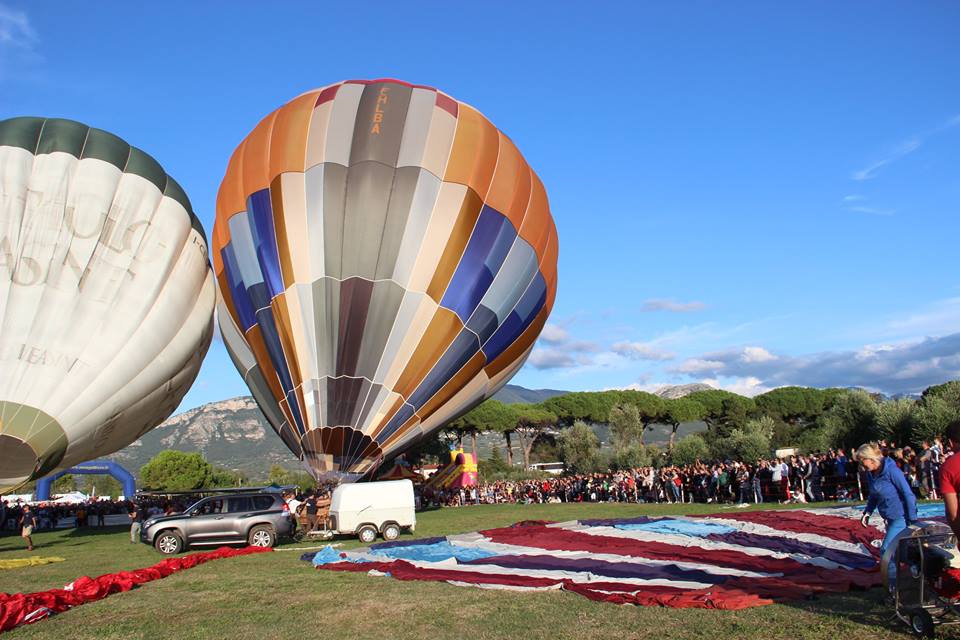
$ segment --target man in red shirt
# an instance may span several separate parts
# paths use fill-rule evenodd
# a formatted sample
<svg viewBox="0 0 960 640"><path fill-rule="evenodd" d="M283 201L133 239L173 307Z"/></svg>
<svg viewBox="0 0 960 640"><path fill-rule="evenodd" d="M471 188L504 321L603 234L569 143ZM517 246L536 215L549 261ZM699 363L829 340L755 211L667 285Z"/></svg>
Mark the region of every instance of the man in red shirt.
<svg viewBox="0 0 960 640"><path fill-rule="evenodd" d="M960 421L953 421L946 429L945 434L948 440L949 448L953 453L941 467L940 476L940 493L944 501L947 521L955 534L960 540L960 501L957 496L960 492Z"/></svg>

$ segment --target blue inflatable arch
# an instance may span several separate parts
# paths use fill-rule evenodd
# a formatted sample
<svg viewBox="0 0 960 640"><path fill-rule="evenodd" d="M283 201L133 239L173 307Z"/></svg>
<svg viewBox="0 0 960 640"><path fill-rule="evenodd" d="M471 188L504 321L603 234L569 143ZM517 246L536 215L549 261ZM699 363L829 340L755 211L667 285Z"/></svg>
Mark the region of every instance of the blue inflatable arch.
<svg viewBox="0 0 960 640"><path fill-rule="evenodd" d="M58 479L66 474L83 475L110 475L116 479L123 485L125 499L133 499L136 491L134 477L123 466L111 461L90 461L75 466L50 476L45 477L37 481L36 501L46 501L50 499L52 485Z"/></svg>

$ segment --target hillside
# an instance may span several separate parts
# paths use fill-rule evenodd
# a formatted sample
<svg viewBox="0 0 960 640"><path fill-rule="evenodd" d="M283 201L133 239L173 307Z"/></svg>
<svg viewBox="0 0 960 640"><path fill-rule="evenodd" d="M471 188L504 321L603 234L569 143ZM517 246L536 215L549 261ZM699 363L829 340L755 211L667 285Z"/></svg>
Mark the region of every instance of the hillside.
<svg viewBox="0 0 960 640"><path fill-rule="evenodd" d="M281 442L263 416L252 397L244 396L207 404L173 416L130 446L108 457L134 472L163 449L171 449L201 453L211 464L245 472L252 477L265 476L271 465L278 464L291 469L299 469L299 463ZM538 402L567 392L555 390L531 390L515 385L507 385L493 397L505 403L526 402Z"/></svg>
<svg viewBox="0 0 960 640"><path fill-rule="evenodd" d="M492 398L506 404L519 403L538 403L554 397L568 393L568 391L564 391L549 389L538 389L534 390L515 385L508 384L495 394Z"/></svg>

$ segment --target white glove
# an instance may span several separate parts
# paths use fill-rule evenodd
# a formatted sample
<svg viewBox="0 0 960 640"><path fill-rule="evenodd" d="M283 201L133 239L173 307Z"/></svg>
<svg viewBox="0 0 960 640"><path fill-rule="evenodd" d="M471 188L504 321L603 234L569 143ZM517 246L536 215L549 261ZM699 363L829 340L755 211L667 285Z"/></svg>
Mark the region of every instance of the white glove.
<svg viewBox="0 0 960 640"><path fill-rule="evenodd" d="M871 516L872 515L865 512L864 513L861 518L860 521L861 526L866 527L870 526L869 525L869 520Z"/></svg>

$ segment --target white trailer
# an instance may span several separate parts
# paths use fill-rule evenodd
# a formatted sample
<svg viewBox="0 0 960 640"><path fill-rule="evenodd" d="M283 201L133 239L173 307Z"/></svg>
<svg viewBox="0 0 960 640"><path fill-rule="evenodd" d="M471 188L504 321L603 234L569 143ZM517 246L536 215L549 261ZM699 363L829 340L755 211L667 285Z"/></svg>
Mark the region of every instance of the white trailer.
<svg viewBox="0 0 960 640"><path fill-rule="evenodd" d="M378 534L388 541L397 539L403 529L414 532L416 523L413 485L410 480L397 480L348 484L339 485L333 492L329 513L330 527L328 531L332 534L357 535L361 542L369 544L375 541Z"/></svg>

